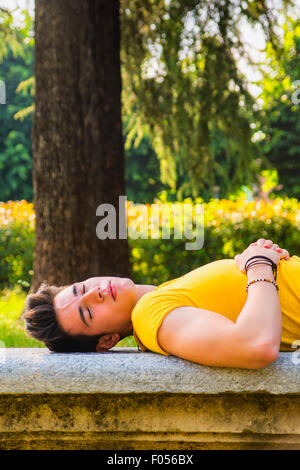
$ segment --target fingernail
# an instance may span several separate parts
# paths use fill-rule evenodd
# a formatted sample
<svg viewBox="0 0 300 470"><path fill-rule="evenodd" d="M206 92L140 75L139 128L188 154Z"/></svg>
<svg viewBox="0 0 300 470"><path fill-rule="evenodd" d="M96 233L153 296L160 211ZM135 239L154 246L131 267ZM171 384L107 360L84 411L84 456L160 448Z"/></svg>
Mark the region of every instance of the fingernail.
<svg viewBox="0 0 300 470"><path fill-rule="evenodd" d="M281 248L277 248L276 251L278 251L282 252L282 249Z"/></svg>

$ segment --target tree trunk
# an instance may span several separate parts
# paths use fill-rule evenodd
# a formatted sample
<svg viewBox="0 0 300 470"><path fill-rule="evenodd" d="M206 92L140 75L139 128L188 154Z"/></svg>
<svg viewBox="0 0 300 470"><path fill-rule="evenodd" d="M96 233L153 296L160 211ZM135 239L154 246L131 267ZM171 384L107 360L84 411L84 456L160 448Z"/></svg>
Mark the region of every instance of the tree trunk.
<svg viewBox="0 0 300 470"><path fill-rule="evenodd" d="M35 49L35 76L36 80L35 111L33 130L34 163L33 168L34 190L34 206L36 214L36 232L34 270L34 277L31 291L35 290L43 279L52 284L64 285L93 276L112 276L131 277L128 240L118 238L119 228L119 195L125 195L124 165L125 167L121 117L120 29L118 0L36 0ZM116 239L99 240L96 234L96 225L101 219L96 214L96 208L103 203L111 203L116 210Z"/></svg>

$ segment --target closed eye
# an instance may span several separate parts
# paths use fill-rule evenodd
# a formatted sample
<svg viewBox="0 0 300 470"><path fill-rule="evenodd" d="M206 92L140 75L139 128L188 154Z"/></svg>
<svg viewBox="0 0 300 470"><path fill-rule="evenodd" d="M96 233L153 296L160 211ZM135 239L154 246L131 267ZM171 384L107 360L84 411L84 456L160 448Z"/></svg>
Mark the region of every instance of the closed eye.
<svg viewBox="0 0 300 470"><path fill-rule="evenodd" d="M89 326L86 322L81 306L79 306L78 309L81 319L86 326ZM78 291L75 283L72 290L74 296L78 296ZM88 312L89 318L92 319L92 314L90 309L88 308L90 307L86 307ZM84 295L86 291L85 285L83 283L82 285L82 295Z"/></svg>
<svg viewBox="0 0 300 470"><path fill-rule="evenodd" d="M88 306L86 307L89 315L90 319L92 319L92 314L90 309ZM84 295L86 291L85 285L83 283L82 285L82 295Z"/></svg>
<svg viewBox="0 0 300 470"><path fill-rule="evenodd" d="M90 319L92 319L92 315L90 310L88 306L87 308Z"/></svg>

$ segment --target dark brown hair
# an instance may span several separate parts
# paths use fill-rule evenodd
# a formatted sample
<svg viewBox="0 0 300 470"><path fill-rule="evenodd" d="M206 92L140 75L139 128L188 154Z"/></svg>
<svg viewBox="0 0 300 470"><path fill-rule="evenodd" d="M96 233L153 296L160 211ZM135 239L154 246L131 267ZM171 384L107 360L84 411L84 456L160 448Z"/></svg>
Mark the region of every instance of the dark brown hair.
<svg viewBox="0 0 300 470"><path fill-rule="evenodd" d="M26 299L25 309L22 317L25 321L25 327L26 333L36 339L45 343L49 350L56 352L96 352L96 346L101 335L92 336L84 335L71 335L63 331L57 321L54 306L54 297L67 286L60 287L49 285L45 282L43 282L36 293L29 294Z"/></svg>

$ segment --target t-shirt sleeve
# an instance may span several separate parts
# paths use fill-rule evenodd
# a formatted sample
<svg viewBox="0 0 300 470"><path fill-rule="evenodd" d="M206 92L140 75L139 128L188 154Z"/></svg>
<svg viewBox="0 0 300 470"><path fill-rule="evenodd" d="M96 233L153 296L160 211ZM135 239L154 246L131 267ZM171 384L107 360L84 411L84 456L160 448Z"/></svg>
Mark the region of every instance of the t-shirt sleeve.
<svg viewBox="0 0 300 470"><path fill-rule="evenodd" d="M143 345L145 349L165 355L170 355L161 348L157 339L157 332L167 314L176 308L185 305L181 295L175 292L166 292L162 291L151 292L143 296L133 309L132 316L132 321L135 337L137 336L139 341L139 346Z"/></svg>

